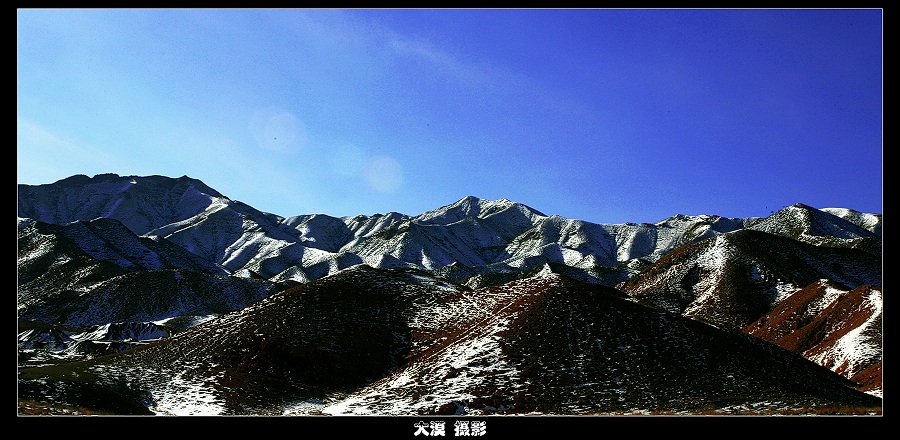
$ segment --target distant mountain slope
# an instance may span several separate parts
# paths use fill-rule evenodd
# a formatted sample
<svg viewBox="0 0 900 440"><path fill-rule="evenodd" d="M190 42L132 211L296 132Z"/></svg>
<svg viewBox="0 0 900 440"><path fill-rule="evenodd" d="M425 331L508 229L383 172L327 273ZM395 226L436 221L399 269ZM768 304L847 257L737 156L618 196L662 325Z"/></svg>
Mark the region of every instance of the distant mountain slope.
<svg viewBox="0 0 900 440"><path fill-rule="evenodd" d="M67 243L52 246L61 251L66 248L70 258L78 254L84 254L94 259L111 263L128 271L144 270L181 269L216 274L226 274L226 271L216 264L202 258L167 240L139 237L125 227L117 219L99 218L89 221L77 221L63 225L54 225L28 219L20 219L18 226L19 265L27 265L34 259L51 254L44 246L51 242L58 241Z"/></svg>
<svg viewBox="0 0 900 440"><path fill-rule="evenodd" d="M872 215L863 215L855 211L831 209L830 212L826 210L820 210L801 204L796 204L785 208L754 224L748 228L763 231L819 246L831 247L854 248L864 250L878 256L882 254L881 225L880 216ZM841 214L844 218L834 214Z"/></svg>
<svg viewBox="0 0 900 440"><path fill-rule="evenodd" d="M122 322L144 322L164 320L182 316L205 316L226 313L269 296L276 288L273 284L265 281L177 270L158 270L123 274L98 283L88 291L80 292L69 290L35 293L20 301L18 315L20 319L59 325L80 327Z"/></svg>
<svg viewBox="0 0 900 440"><path fill-rule="evenodd" d="M36 366L20 374L20 393L56 395L58 400L83 405L87 394L131 396L116 409L140 414L139 405L159 414L382 414L389 415L529 413L546 414L593 414L667 411L730 410L739 407L782 410L819 405L880 406L880 399L854 390L851 381L771 344L635 304L613 289L547 274L499 286L471 291L415 271L378 269L360 266L285 291L164 340L114 355L49 368ZM72 392L83 385L87 392Z"/></svg>
<svg viewBox="0 0 900 440"><path fill-rule="evenodd" d="M29 305L35 299L45 297L55 291L60 292L68 290L89 289L91 285L103 280L124 274L135 268L132 264L128 269L113 262L95 258L88 254L78 243L67 237L59 225L50 225L28 219L20 219L17 240L17 305L19 310Z"/></svg>
<svg viewBox="0 0 900 440"><path fill-rule="evenodd" d="M54 225L32 220L21 220L18 226L18 276L17 305L19 318L57 325L82 326L131 321L149 321L170 318L181 315L205 315L228 312L269 295L275 287L272 282L228 276L222 268L165 240L136 236L115 219L100 219L89 221L77 221L64 225Z"/></svg>

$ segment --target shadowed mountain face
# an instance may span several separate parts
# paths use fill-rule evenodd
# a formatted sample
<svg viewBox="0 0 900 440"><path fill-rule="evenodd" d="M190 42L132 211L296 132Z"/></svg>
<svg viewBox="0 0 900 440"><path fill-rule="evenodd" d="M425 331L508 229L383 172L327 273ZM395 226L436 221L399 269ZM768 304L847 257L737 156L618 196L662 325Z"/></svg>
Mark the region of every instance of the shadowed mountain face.
<svg viewBox="0 0 900 440"><path fill-rule="evenodd" d="M491 201L470 197L416 216L393 213L339 218L318 214L283 218L231 200L195 179L107 175L77 176L47 185L19 185L17 317L19 321L20 398L69 403L108 413L205 414L599 414L649 412L672 413L809 410L817 405L880 408L882 366L881 215L836 208L818 210L798 203L761 220L677 215L654 224L597 224L548 215L508 200Z"/></svg>
<svg viewBox="0 0 900 440"><path fill-rule="evenodd" d="M797 408L821 405L880 406L880 399L855 390L849 380L771 344L629 302L617 290L548 273L502 285L473 291L417 272L359 267L278 293L243 309L206 322L181 333L134 350L59 366L31 368L20 372L20 394L48 393L71 405L82 405L88 379L103 393L119 393L157 414L544 414L602 414L649 411L693 411L749 405L759 408Z"/></svg>

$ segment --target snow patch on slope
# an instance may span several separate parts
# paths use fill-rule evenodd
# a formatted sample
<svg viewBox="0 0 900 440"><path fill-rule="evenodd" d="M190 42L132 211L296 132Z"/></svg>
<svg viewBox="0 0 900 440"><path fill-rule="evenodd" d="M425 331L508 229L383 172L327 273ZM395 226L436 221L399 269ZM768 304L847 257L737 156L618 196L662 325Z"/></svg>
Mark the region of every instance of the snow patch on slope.
<svg viewBox="0 0 900 440"><path fill-rule="evenodd" d="M846 333L827 351L806 356L811 360L821 365L830 366L832 370L845 370L844 375L850 377L861 370L861 362L881 359L882 346L867 334L882 315L883 305L883 296L881 290L873 290L868 293L860 306L860 310L868 310L869 312L857 312L867 314L867 320Z"/></svg>
<svg viewBox="0 0 900 440"><path fill-rule="evenodd" d="M516 371L504 358L496 333L506 328L507 320L495 320L486 324L479 333L456 344L452 344L439 352L432 361L418 363L363 391L321 408L322 413L330 415L405 415L422 413L443 403L466 401L476 397L467 391L478 378L488 375L496 382L506 383L508 388L516 383ZM402 390L417 387L420 383L441 384L429 389L429 394L418 397ZM383 407L377 402L391 402ZM419 378L414 383L412 377Z"/></svg>
<svg viewBox="0 0 900 440"><path fill-rule="evenodd" d="M704 252L698 255L697 262L698 267L710 275L699 279L697 283L694 287L694 291L698 293L696 297L684 311L682 315L690 317L708 308L720 299L715 288L719 283L719 279L721 276L721 269L729 259L733 257L735 251L728 238L723 235L716 236L712 245Z"/></svg>
<svg viewBox="0 0 900 440"><path fill-rule="evenodd" d="M217 376L209 376L203 379L192 378L190 373L196 367L191 365L181 365L179 369L164 374L151 368L141 367L131 368L127 371L122 371L119 367L93 368L93 372L103 381L115 382L127 377L140 382L130 385L134 389L139 389L151 384L150 390L144 398L148 409L157 415L168 416L213 416L225 414L226 410L223 399L216 394L215 382L221 377L222 373Z"/></svg>
<svg viewBox="0 0 900 440"><path fill-rule="evenodd" d="M881 214L869 213L864 213L850 209L844 208L823 208L820 210L849 221L863 228L880 236L882 236L882 218Z"/></svg>

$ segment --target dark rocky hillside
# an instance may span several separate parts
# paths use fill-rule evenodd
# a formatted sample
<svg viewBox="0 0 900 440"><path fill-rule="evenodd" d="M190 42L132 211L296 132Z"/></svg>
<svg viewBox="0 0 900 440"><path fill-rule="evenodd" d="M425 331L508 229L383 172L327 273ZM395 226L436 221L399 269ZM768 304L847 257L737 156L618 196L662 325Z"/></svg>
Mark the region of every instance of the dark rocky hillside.
<svg viewBox="0 0 900 440"><path fill-rule="evenodd" d="M414 272L360 267L274 294L247 307L146 346L112 355L61 365L20 370L20 396L52 395L68 404L89 406L83 387L96 387L100 393L122 396L119 410L139 413L140 404L157 414L605 414L652 412L733 411L737 409L778 410L829 405L880 407L880 399L855 390L852 381L770 343L633 303L614 289L545 273L532 278L474 291Z"/></svg>

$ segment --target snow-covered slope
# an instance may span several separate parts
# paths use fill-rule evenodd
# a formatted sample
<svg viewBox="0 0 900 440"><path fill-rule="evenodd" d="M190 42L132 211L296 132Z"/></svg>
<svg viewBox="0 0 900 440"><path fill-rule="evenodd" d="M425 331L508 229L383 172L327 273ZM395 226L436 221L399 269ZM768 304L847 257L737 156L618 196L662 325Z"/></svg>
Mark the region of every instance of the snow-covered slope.
<svg viewBox="0 0 900 440"><path fill-rule="evenodd" d="M207 273L222 274L227 273L220 266L166 240L143 237L139 237L117 220L106 218L98 218L90 221L76 221L63 225L56 225L28 219L20 219L18 231L18 262L20 266L31 264L31 260L38 259L54 250L62 251L67 248L68 258L83 254L97 260L107 262L128 271L142 270L183 269ZM52 256L58 259L58 255Z"/></svg>
<svg viewBox="0 0 900 440"><path fill-rule="evenodd" d="M189 314L202 315L228 312L269 295L274 287L271 282L255 279L228 276L222 268L164 239L136 236L115 219L101 219L90 221L77 221L64 225L54 225L32 220L19 222L17 270L18 274L17 305L19 319L40 321L52 325L96 325L128 321L150 321Z"/></svg>
<svg viewBox="0 0 900 440"><path fill-rule="evenodd" d="M846 220L862 228L874 233L879 236L882 236L882 214L870 213L864 213L846 208L822 208L821 211L831 214Z"/></svg>

